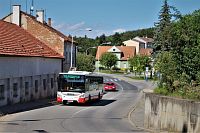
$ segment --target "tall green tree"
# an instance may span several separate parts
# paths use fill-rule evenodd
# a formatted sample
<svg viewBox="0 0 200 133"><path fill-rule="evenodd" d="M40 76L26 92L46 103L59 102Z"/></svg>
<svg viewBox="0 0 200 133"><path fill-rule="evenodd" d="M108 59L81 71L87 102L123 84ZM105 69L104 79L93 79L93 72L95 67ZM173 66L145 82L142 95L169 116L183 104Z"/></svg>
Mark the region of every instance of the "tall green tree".
<svg viewBox="0 0 200 133"><path fill-rule="evenodd" d="M100 64L106 67L107 68L111 69L111 67L116 65L118 59L116 55L112 53L108 52L106 52L103 54L102 55L100 58Z"/></svg>
<svg viewBox="0 0 200 133"><path fill-rule="evenodd" d="M198 73L200 69L200 26L198 22L200 22L200 10L198 10L193 13L188 15L186 15L180 19L181 20L173 24L173 25L171 28L171 32L170 32L172 37L171 42L173 49L172 51L178 64L177 70L180 74L185 73L187 76L187 80L186 80L189 84L191 81L195 81L198 80Z"/></svg>
<svg viewBox="0 0 200 133"><path fill-rule="evenodd" d="M78 53L77 56L77 70L82 71L88 71L93 72L95 69L95 57L90 55L86 55L85 53Z"/></svg>
<svg viewBox="0 0 200 133"><path fill-rule="evenodd" d="M171 40L170 31L170 27L174 19L175 20L176 20L181 17L180 13L176 8L169 5L167 1L168 0L164 0L164 3L160 11L159 19L158 23L155 24L154 42L154 47L153 45L154 53L160 53L162 51L168 51L171 49L170 38Z"/></svg>

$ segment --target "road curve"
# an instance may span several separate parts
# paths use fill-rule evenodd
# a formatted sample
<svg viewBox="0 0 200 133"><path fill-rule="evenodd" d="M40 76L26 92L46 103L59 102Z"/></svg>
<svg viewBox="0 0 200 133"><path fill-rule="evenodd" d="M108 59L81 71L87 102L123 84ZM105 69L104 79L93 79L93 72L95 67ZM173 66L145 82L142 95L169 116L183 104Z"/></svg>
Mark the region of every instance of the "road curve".
<svg viewBox="0 0 200 133"><path fill-rule="evenodd" d="M122 80L117 80L109 77L105 77L105 79L111 80L117 84L118 91L114 92L108 92L104 95L102 100L92 103L85 105L66 105L68 106L61 105L57 105L33 110L24 112L17 113L5 116L0 119L0 132L18 132L22 133L33 132L144 132L130 124L128 117L129 112L134 105L139 95L139 90L137 87Z"/></svg>

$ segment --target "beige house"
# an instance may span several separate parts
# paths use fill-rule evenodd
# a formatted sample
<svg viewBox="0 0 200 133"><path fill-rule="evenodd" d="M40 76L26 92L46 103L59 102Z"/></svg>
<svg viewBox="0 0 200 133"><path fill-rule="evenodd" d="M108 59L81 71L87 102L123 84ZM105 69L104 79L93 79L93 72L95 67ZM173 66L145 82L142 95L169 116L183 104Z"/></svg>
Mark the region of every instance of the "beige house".
<svg viewBox="0 0 200 133"><path fill-rule="evenodd" d="M150 55L152 51L152 46L153 40L152 38L142 37L138 37L138 36L134 38L123 42L124 45L127 46L132 46L136 47L136 54L145 55Z"/></svg>

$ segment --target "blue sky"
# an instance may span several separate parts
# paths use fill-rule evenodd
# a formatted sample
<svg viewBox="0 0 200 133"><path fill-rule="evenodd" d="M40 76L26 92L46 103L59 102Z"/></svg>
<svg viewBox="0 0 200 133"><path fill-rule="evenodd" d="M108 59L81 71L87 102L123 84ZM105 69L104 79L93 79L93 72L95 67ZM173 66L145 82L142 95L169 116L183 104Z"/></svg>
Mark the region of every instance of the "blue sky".
<svg viewBox="0 0 200 133"><path fill-rule="evenodd" d="M69 34L74 35L81 36L86 35L93 38L102 34L109 35L116 33L114 32L119 32L130 31L145 28L153 27L154 23L158 21L158 15L162 5L163 5L163 0L34 0L34 10L40 9L44 9L46 12L46 18L52 18L53 27L54 27L63 33L67 35ZM200 9L200 0L169 0L169 5L175 6L182 14L187 14L192 12L195 10ZM10 4L18 4L22 5L22 10L26 12L26 1L27 1L27 10L29 14L30 6L32 0L5 0L0 0L0 18L6 16L10 11ZM85 28L90 28L93 30L90 32L84 31Z"/></svg>

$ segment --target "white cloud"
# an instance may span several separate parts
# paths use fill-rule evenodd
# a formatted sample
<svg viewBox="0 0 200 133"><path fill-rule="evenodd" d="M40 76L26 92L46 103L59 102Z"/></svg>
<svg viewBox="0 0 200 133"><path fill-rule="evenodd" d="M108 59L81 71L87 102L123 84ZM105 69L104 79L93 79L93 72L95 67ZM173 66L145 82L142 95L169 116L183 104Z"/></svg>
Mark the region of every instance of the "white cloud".
<svg viewBox="0 0 200 133"><path fill-rule="evenodd" d="M112 31L114 32L112 33L117 33L115 32L119 33L122 33L126 31L125 29L120 28Z"/></svg>
<svg viewBox="0 0 200 133"><path fill-rule="evenodd" d="M56 25L54 25L55 28L60 31L74 31L82 28L83 26L84 28L85 22L79 22L81 23L71 24L63 23Z"/></svg>

